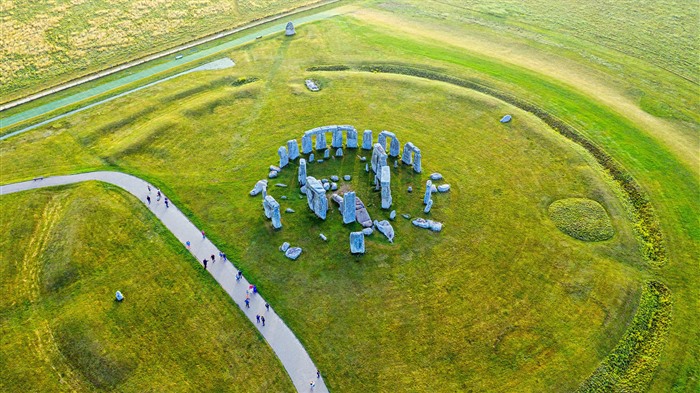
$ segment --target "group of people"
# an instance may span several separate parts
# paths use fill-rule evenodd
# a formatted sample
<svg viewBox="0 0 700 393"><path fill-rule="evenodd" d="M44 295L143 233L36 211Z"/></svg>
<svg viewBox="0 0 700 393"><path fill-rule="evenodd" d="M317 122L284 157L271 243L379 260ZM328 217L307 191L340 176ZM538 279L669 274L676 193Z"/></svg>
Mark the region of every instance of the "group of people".
<svg viewBox="0 0 700 393"><path fill-rule="evenodd" d="M161 190L157 189L156 198L156 202L159 202L162 196L164 199L164 203L167 209L168 207L169 209L169 202L168 198L161 194ZM152 191L150 185L147 185L148 193L147 197L146 195L146 200L149 205L151 204L151 197L150 195Z"/></svg>

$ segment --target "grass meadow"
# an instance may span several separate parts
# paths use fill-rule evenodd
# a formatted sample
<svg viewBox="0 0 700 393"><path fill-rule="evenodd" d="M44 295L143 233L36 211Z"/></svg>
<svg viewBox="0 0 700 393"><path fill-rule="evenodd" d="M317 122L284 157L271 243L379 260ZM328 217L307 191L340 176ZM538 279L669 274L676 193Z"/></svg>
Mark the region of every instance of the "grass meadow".
<svg viewBox="0 0 700 393"><path fill-rule="evenodd" d="M225 54L236 61L236 67L214 72L192 73L86 111L1 143L2 184L34 177L106 168L133 173L159 185L246 273L303 342L333 391L534 391L613 390L692 391L698 384L697 262L698 173L681 141L692 140L698 125L689 81L667 72L657 78L661 86L673 85L678 98L672 102L668 91L651 89L648 81L625 78L623 74L648 75L652 67L644 60L629 60L624 72L608 70L568 49L558 52L536 40L524 55L518 46L528 38L508 30L485 33L483 25L459 26L459 10L436 20L443 3L430 2L423 8L428 15L416 15L412 2L370 2L372 8L303 26L294 38L268 37ZM247 193L277 160L277 148L310 128L329 124L352 124L359 130L394 131L402 143L412 141L422 150L424 174L415 174L407 167L392 169L396 240L392 245L377 233L368 238L366 256L349 255L348 235L357 225L344 226L334 205L326 222L314 217L297 191L295 163L270 182L289 184L287 188L270 187L270 194L297 213L283 213L281 231L274 231L262 213L259 199ZM404 75L349 71L325 72L306 70L317 65L361 65L396 64L432 70L511 93L559 117L609 153L641 186L650 199L664 234L666 262L654 266L643 258L628 204L616 185L585 149L553 131L535 116L488 95L446 83ZM600 242L583 242L560 232L547 211L554 201L582 197L598 202L611 217L614 237ZM352 175L351 186L365 202L373 219L388 219L357 155L369 156L371 152L346 150L344 157L309 165L310 176ZM445 27L499 45L515 36L511 52L545 61L560 59L558 75L528 63L518 64L444 38ZM416 228L400 215L422 216L422 192L429 173L441 172L452 191L434 196L435 203L428 217L446 225L440 234ZM573 82L565 71L581 68L593 83L604 75L610 79L610 95L601 98ZM652 101L669 101L668 116L645 112L642 103L632 100L640 90ZM277 249L284 240L305 249L297 263L287 260ZM323 90L312 94L302 84L309 76L320 82ZM413 23L436 27L408 33L402 26ZM497 121L506 113L515 119L505 126ZM582 47L593 52L597 47L589 42ZM258 78L240 86L241 78ZM392 20L384 14L392 6Z"/></svg>

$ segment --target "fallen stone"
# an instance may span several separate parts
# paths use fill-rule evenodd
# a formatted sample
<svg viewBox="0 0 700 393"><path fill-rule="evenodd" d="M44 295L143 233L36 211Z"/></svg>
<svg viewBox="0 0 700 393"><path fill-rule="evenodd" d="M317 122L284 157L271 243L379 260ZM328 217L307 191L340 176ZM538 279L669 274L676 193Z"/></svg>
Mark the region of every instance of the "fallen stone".
<svg viewBox="0 0 700 393"><path fill-rule="evenodd" d="M433 204L433 200L431 199L430 199L424 209L424 213L429 213L431 209Z"/></svg>
<svg viewBox="0 0 700 393"><path fill-rule="evenodd" d="M355 209L356 221L366 228L368 227L372 227L373 223L366 208L364 204L359 197L355 197Z"/></svg>
<svg viewBox="0 0 700 393"><path fill-rule="evenodd" d="M322 233L318 236L324 241L327 241L327 237Z"/></svg>
<svg viewBox="0 0 700 393"><path fill-rule="evenodd" d="M350 245L350 250L352 254L364 254L365 250L364 233L362 232L351 232L349 237Z"/></svg>
<svg viewBox="0 0 700 393"><path fill-rule="evenodd" d="M286 200L287 198L288 197L284 195L280 197L282 200Z"/></svg>
<svg viewBox="0 0 700 393"><path fill-rule="evenodd" d="M278 172L276 171L270 171L268 175L269 178L276 178L278 176Z"/></svg>
<svg viewBox="0 0 700 393"><path fill-rule="evenodd" d="M345 181L349 181L351 180L351 176L349 175L344 175L343 178Z"/></svg>
<svg viewBox="0 0 700 393"><path fill-rule="evenodd" d="M275 186L278 187L284 188L288 187L288 185L281 183L276 183Z"/></svg>
<svg viewBox="0 0 700 393"><path fill-rule="evenodd" d="M285 252L285 256L290 259L292 260L296 260L300 255L302 253L302 249L299 247L291 247Z"/></svg>
<svg viewBox="0 0 700 393"><path fill-rule="evenodd" d="M320 180L322 181L320 182L325 183L329 183L329 180L325 178L324 178Z"/></svg>
<svg viewBox="0 0 700 393"><path fill-rule="evenodd" d="M328 191L328 189L329 191L331 187L330 183L323 183L323 186L324 190Z"/></svg>
<svg viewBox="0 0 700 393"><path fill-rule="evenodd" d="M380 222L376 220L375 219L374 224L374 225L380 233L384 234L392 244L393 242L394 236L394 232L393 228L390 223L386 220L384 220Z"/></svg>
<svg viewBox="0 0 700 393"><path fill-rule="evenodd" d="M367 160L367 158L363 156L359 157L359 158L361 162L366 162Z"/></svg>
<svg viewBox="0 0 700 393"><path fill-rule="evenodd" d="M331 182L331 187L330 187L332 191L336 191L338 188L338 187L337 183L333 182L332 184Z"/></svg>
<svg viewBox="0 0 700 393"><path fill-rule="evenodd" d="M431 185L431 193L436 193L437 191L437 187L435 185Z"/></svg>
<svg viewBox="0 0 700 393"><path fill-rule="evenodd" d="M512 117L511 115L506 115L499 121L502 123L507 123L511 121Z"/></svg>
<svg viewBox="0 0 700 393"><path fill-rule="evenodd" d="M412 221L412 222L415 226L426 229L429 229L435 232L440 232L442 229L443 225L442 223L431 220L427 220L422 218L418 218Z"/></svg>
<svg viewBox="0 0 700 393"><path fill-rule="evenodd" d="M316 83L312 80L310 79L304 80L307 87L310 91L315 92L319 91L320 89Z"/></svg>
<svg viewBox="0 0 700 393"><path fill-rule="evenodd" d="M279 167L274 165L270 165L269 169L270 171L274 171L278 172L282 169Z"/></svg>
<svg viewBox="0 0 700 393"><path fill-rule="evenodd" d="M280 251L285 252L290 248L290 243L286 242L284 242L279 248Z"/></svg>
<svg viewBox="0 0 700 393"><path fill-rule="evenodd" d="M362 233L366 236L372 235L371 234L375 231L370 227L368 228L364 228L362 229Z"/></svg>
<svg viewBox="0 0 700 393"><path fill-rule="evenodd" d="M403 217L406 219L410 219L411 216L408 214L402 214L402 218Z"/></svg>
<svg viewBox="0 0 700 393"><path fill-rule="evenodd" d="M430 179L434 181L438 180L442 180L443 178L443 176L439 173L433 173L430 175Z"/></svg>
<svg viewBox="0 0 700 393"><path fill-rule="evenodd" d="M325 161L323 159L319 159L315 162L319 163L323 163Z"/></svg>
<svg viewBox="0 0 700 393"><path fill-rule="evenodd" d="M333 175L330 177L331 181L335 182L339 181L339 177L337 175Z"/></svg>
<svg viewBox="0 0 700 393"><path fill-rule="evenodd" d="M254 196L258 195L262 192L267 188L267 180L261 180L256 183L256 184L253 189L253 190L250 191L249 195Z"/></svg>
<svg viewBox="0 0 700 393"><path fill-rule="evenodd" d="M438 192L444 193L450 190L450 185L448 184L442 184L437 187Z"/></svg>
<svg viewBox="0 0 700 393"><path fill-rule="evenodd" d="M391 221L395 219L397 214L396 211L397 210L392 210L389 217Z"/></svg>
<svg viewBox="0 0 700 393"><path fill-rule="evenodd" d="M286 208L285 212L288 213L295 213L295 210L294 210L290 208Z"/></svg>

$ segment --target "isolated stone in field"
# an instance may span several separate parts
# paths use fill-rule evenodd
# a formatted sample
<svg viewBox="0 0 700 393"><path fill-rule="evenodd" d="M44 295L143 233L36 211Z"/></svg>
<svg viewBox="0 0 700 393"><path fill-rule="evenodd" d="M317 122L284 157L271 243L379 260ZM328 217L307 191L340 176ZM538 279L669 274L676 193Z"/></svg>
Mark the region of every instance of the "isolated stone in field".
<svg viewBox="0 0 700 393"><path fill-rule="evenodd" d="M282 200L287 200L288 199L287 196L283 195L280 197Z"/></svg>
<svg viewBox="0 0 700 393"><path fill-rule="evenodd" d="M374 222L374 226L376 227L378 231L385 235L392 244L393 242L394 236L394 232L393 228L390 223L386 220L381 221L379 222L375 220Z"/></svg>
<svg viewBox="0 0 700 393"><path fill-rule="evenodd" d="M346 129L346 144L347 148L356 149L358 146L358 134L357 130L353 127Z"/></svg>
<svg viewBox="0 0 700 393"><path fill-rule="evenodd" d="M319 159L315 162L319 163L323 163L325 161L323 159Z"/></svg>
<svg viewBox="0 0 700 393"><path fill-rule="evenodd" d="M298 158L300 156L299 147L298 143L296 139L291 140L287 141L287 147L289 160L294 160Z"/></svg>
<svg viewBox="0 0 700 393"><path fill-rule="evenodd" d="M349 237L350 245L350 250L352 254L365 254L365 249L364 232L351 232Z"/></svg>
<svg viewBox="0 0 700 393"><path fill-rule="evenodd" d="M335 156L338 157L342 157L343 155L343 150L342 148L338 148L335 153Z"/></svg>
<svg viewBox="0 0 700 393"><path fill-rule="evenodd" d="M375 231L370 227L366 228L364 228L362 229L362 233L366 236L372 235L371 234Z"/></svg>
<svg viewBox="0 0 700 393"><path fill-rule="evenodd" d="M292 36L296 34L295 29L295 28L292 22L288 22L285 29L285 35L288 36Z"/></svg>
<svg viewBox="0 0 700 393"><path fill-rule="evenodd" d="M327 237L322 233L321 232L319 236L323 241L327 241Z"/></svg>
<svg viewBox="0 0 700 393"><path fill-rule="evenodd" d="M283 252L286 252L290 247L290 243L286 242L285 242L280 246L279 250Z"/></svg>
<svg viewBox="0 0 700 393"><path fill-rule="evenodd" d="M363 132L362 143L362 149L367 150L372 150L373 142L372 144L373 140L372 130L366 130Z"/></svg>
<svg viewBox="0 0 700 393"><path fill-rule="evenodd" d="M302 253L302 249L299 247L291 247L285 252L285 256L290 259L292 260L296 260L300 255Z"/></svg>
<svg viewBox="0 0 700 393"><path fill-rule="evenodd" d="M337 175L333 175L330 177L331 181L337 182L338 180L339 182L339 177Z"/></svg>
<svg viewBox="0 0 700 393"><path fill-rule="evenodd" d="M302 159L299 160L298 179L300 185L303 186L306 184L307 171L307 167L306 160L302 158Z"/></svg>
<svg viewBox="0 0 700 393"><path fill-rule="evenodd" d="M267 186L267 180L259 180L255 185L253 189L248 193L252 196L255 196L266 190Z"/></svg>
<svg viewBox="0 0 700 393"><path fill-rule="evenodd" d="M427 205L429 200L431 199L432 187L432 181L430 180L429 179L426 183L426 189L424 197L423 203Z"/></svg>
<svg viewBox="0 0 700 393"><path fill-rule="evenodd" d="M326 191L320 181L313 177L309 176L307 179L306 191L308 206L318 217L325 220L328 208L328 201L326 198Z"/></svg>
<svg viewBox="0 0 700 393"><path fill-rule="evenodd" d="M391 207L392 203L392 198L391 194L390 181L391 175L390 168L387 166L382 167L381 178L380 182L381 184L381 206L383 209L387 209Z"/></svg>
<svg viewBox="0 0 700 393"><path fill-rule="evenodd" d="M276 178L278 176L278 172L273 170L274 171L270 171L268 175L269 178Z"/></svg>
<svg viewBox="0 0 700 393"><path fill-rule="evenodd" d="M343 178L346 181L350 181L351 179L351 175L344 175Z"/></svg>
<svg viewBox="0 0 700 393"><path fill-rule="evenodd" d="M413 189L412 186L408 186L407 191L410 193L412 193Z"/></svg>
<svg viewBox="0 0 700 393"><path fill-rule="evenodd" d="M430 179L434 181L438 180L442 180L443 178L443 176L439 173L433 173L430 175Z"/></svg>
<svg viewBox="0 0 700 393"><path fill-rule="evenodd" d="M392 210L389 217L391 221L395 219L397 214L396 211L397 210Z"/></svg>
<svg viewBox="0 0 700 393"><path fill-rule="evenodd" d="M424 209L424 213L426 213L430 212L431 209L433 204L433 200L431 199L430 199Z"/></svg>
<svg viewBox="0 0 700 393"><path fill-rule="evenodd" d="M304 81L306 86L310 91L316 92L320 90L320 88L315 81L311 80L312 79L308 79Z"/></svg>
<svg viewBox="0 0 700 393"><path fill-rule="evenodd" d="M115 296L116 300L120 302L124 300L124 297L120 291L116 291L116 292Z"/></svg>
<svg viewBox="0 0 700 393"><path fill-rule="evenodd" d="M507 123L511 121L512 117L511 115L506 115L499 121L502 123Z"/></svg>
<svg viewBox="0 0 700 393"><path fill-rule="evenodd" d="M287 149L285 146L281 146L278 150L278 154L280 157L280 168L283 168L288 165L289 161L289 158Z"/></svg>
<svg viewBox="0 0 700 393"><path fill-rule="evenodd" d="M266 217L272 219L272 224L275 229L278 229L282 227L281 220L280 209L280 205L272 196L268 195L263 199L263 205Z"/></svg>
<svg viewBox="0 0 700 393"><path fill-rule="evenodd" d="M343 199L342 207L343 223L347 224L355 222L356 218L356 197L355 192L348 192L344 194Z"/></svg>
<svg viewBox="0 0 700 393"><path fill-rule="evenodd" d="M313 150L312 137L313 136L309 135L305 134L302 138L302 153L305 154L309 154Z"/></svg>
<svg viewBox="0 0 700 393"><path fill-rule="evenodd" d="M448 184L442 184L437 187L438 192L443 193L444 193L450 190L450 185Z"/></svg>

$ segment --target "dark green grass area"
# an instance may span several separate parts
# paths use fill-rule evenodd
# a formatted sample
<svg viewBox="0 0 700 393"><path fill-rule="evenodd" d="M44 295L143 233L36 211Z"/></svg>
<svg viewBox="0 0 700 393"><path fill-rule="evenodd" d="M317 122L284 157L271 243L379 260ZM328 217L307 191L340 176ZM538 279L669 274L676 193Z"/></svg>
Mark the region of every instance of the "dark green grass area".
<svg viewBox="0 0 700 393"><path fill-rule="evenodd" d="M27 192L2 197L0 208L2 232L10 235L0 240L2 286L0 290L0 316L2 328L0 343L1 391L63 391L66 387L78 391L145 391L155 388L171 391L228 391L244 385L246 391L293 391L293 387L277 358L224 291L201 268L172 235L133 197L111 186L93 183L73 187ZM119 303L114 300L116 289L124 294L125 300Z"/></svg>
<svg viewBox="0 0 700 393"><path fill-rule="evenodd" d="M580 240L593 242L607 240L611 238L614 234L614 230L611 220L604 208L597 202L589 199L577 198L567 198L555 201L549 206L548 210L550 217L561 231L568 235Z"/></svg>

